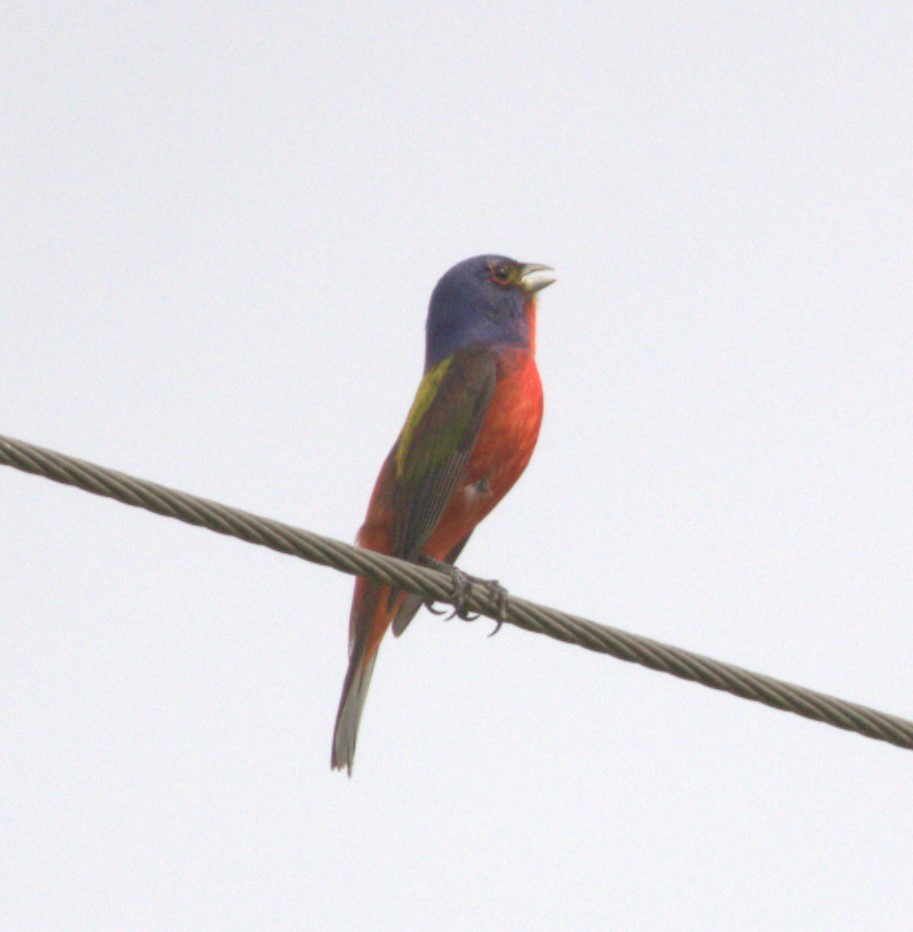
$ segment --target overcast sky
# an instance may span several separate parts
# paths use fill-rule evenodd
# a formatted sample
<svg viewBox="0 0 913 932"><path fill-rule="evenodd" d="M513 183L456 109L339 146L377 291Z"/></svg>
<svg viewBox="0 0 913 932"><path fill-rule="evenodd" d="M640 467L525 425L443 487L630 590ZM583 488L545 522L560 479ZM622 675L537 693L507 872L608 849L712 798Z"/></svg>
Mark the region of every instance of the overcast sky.
<svg viewBox="0 0 913 932"><path fill-rule="evenodd" d="M353 540L378 469L403 421L421 373L426 305L437 278L457 260L488 251L555 266L560 280L540 298L539 355L547 407L538 449L524 478L474 536L461 565L529 598L907 717L913 717L913 161L913 15L906 3L489 4L5 4L0 17L0 432L333 536ZM401 640L384 642L366 707L353 779L329 770L330 738L344 671L352 578L8 469L0 470L0 921L3 928L347 928L904 929L913 908L913 757L907 752L513 629L419 617Z"/></svg>

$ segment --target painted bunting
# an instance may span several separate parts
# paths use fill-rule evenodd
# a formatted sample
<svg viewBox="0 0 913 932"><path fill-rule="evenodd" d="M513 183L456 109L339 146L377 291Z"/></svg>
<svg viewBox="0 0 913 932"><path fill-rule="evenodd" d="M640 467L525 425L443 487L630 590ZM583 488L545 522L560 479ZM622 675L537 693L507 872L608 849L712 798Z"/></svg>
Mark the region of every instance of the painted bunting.
<svg viewBox="0 0 913 932"><path fill-rule="evenodd" d="M379 474L357 542L364 547L411 561L427 558L453 565L477 525L499 502L524 471L536 443L542 418L543 394L535 361L536 293L556 280L549 266L521 263L507 257L487 255L470 258L454 266L440 280L432 293L426 325L425 372L404 425ZM355 583L349 630L349 664L336 721L332 751L332 768L352 770L358 727L380 643L390 624L398 637L423 603L422 596L399 592L361 577Z"/></svg>

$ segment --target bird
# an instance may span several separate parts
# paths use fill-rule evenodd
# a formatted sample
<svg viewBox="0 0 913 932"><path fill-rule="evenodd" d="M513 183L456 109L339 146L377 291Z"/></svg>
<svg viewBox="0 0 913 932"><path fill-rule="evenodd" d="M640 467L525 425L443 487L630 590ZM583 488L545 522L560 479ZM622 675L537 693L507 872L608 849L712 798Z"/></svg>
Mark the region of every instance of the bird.
<svg viewBox="0 0 913 932"><path fill-rule="evenodd" d="M414 562L426 561L451 569L478 524L486 517L521 476L531 457L539 435L543 409L543 391L535 360L537 293L557 280L551 267L495 255L480 255L457 263L440 278L432 292L427 316L424 373L402 429L381 468L357 540L359 546ZM358 728L381 641L391 624L396 637L401 635L423 603L423 597L357 576L351 605L348 648L349 662L336 719L330 766L352 774Z"/></svg>

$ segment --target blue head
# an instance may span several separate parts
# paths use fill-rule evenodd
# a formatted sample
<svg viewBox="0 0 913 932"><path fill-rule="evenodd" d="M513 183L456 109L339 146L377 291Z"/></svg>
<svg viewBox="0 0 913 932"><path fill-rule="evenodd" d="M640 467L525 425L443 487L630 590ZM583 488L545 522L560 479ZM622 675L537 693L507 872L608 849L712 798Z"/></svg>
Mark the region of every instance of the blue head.
<svg viewBox="0 0 913 932"><path fill-rule="evenodd" d="M432 294L426 326L426 371L456 351L475 344L529 346L530 338L527 308L535 293L556 280L548 266L521 263L502 256L484 255L465 260L452 267L438 282Z"/></svg>

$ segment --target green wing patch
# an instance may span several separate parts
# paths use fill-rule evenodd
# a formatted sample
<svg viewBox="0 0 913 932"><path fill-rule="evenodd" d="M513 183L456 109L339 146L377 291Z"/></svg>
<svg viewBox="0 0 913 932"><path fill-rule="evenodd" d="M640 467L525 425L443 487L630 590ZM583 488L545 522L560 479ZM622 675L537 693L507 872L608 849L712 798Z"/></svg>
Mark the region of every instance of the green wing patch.
<svg viewBox="0 0 913 932"><path fill-rule="evenodd" d="M453 357L448 357L424 375L418 389L412 406L407 417L398 448L396 458L396 472L397 478L402 476L405 468L407 452L419 424L438 394L441 385L453 361Z"/></svg>
<svg viewBox="0 0 913 932"><path fill-rule="evenodd" d="M493 394L496 380L496 366L493 352L485 347L474 347L456 353L427 373L423 379L401 435L396 455L396 481L394 491L394 525L393 554L412 561L418 557L438 522L463 473Z"/></svg>

